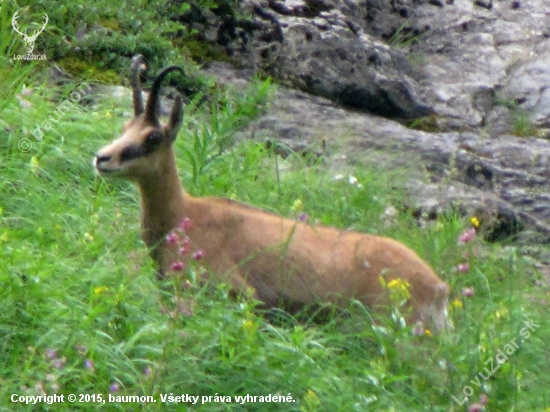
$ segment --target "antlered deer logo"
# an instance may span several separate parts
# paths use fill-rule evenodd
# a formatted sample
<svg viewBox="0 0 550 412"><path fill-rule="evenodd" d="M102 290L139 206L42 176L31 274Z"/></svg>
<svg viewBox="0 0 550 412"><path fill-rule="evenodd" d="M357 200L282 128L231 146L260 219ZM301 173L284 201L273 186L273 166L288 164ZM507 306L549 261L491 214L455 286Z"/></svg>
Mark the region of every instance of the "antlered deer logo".
<svg viewBox="0 0 550 412"><path fill-rule="evenodd" d="M12 22L12 26L15 31L22 36L23 41L26 43L26 48L27 54L32 54L35 44L35 42L38 36L45 28L49 20L48 15L44 13L45 18L43 26L39 29L35 30L31 35L27 35L27 29L22 32L17 21L19 10L13 15Z"/></svg>

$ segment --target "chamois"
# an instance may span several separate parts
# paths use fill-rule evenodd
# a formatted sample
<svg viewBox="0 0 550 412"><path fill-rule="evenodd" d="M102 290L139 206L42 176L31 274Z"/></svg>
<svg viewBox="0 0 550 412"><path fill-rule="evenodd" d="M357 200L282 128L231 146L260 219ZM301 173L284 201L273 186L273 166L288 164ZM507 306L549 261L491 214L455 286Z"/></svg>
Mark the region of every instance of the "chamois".
<svg viewBox="0 0 550 412"><path fill-rule="evenodd" d="M120 137L98 151L93 162L99 175L123 177L137 182L141 196L141 222L143 238L159 268L160 277L174 271L175 265L185 264L190 257L181 255L179 246L169 238L183 222L191 225L186 231L190 244L202 253L202 263L215 278L226 281L237 294L247 291L268 307L275 307L285 302L296 308L322 302L343 306L351 299L357 299L369 308L381 311L390 305L389 292L381 282L381 277L389 285L392 280L402 279L400 285L408 285L410 315L407 322L422 322L440 331L447 323L447 301L449 288L417 254L403 244L389 238L299 222L270 213L227 199L212 197L193 197L184 191L178 176L173 145L183 120L183 107L180 95L175 97L167 125L159 121L158 106L161 83L167 74L173 71L185 72L178 66L170 66L162 70L154 80L144 110L139 72L146 69L143 56L134 56L132 63L131 83L133 91L134 117L126 124Z"/></svg>

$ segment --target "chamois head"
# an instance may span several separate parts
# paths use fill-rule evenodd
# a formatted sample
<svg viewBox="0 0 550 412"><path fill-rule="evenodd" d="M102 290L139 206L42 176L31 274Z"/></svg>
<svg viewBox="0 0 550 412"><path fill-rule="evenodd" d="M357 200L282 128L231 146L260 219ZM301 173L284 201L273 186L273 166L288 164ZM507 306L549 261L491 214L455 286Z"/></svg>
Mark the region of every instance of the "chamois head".
<svg viewBox="0 0 550 412"><path fill-rule="evenodd" d="M159 122L159 93L162 81L168 73L177 70L183 73L182 69L177 66L170 66L163 69L154 80L145 108L143 104L140 76L142 71L147 70L143 56L139 55L134 57L132 61L131 84L133 91L133 97L134 117L125 124L123 134L110 144L100 149L95 156L94 165L98 173L103 176L111 176L124 177L138 180L150 177L159 177L162 173L162 167L165 162L166 156L171 153L171 146L175 139L183 121L183 107L180 94L175 97L168 124Z"/></svg>

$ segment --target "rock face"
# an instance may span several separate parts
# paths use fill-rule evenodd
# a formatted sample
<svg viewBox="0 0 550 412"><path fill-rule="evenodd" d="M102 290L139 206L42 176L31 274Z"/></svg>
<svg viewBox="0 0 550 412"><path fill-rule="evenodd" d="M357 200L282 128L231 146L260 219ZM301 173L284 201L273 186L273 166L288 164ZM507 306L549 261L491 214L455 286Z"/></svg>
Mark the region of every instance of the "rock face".
<svg viewBox="0 0 550 412"><path fill-rule="evenodd" d="M550 2L543 0L244 0L239 3L240 11L251 18L239 20L235 14L217 13L222 22L215 37L243 66L270 74L289 86L321 97L282 88L270 111L255 124L255 135L280 139L297 150L319 150L319 139L324 135L339 140L339 147L351 157L355 156L384 167L409 167L417 172L410 180L411 206L420 214L431 216L449 208L485 216L490 223L486 237L493 241L512 237L537 242L550 241L549 175L550 145L545 138L550 122ZM428 115L424 120L411 122L429 131L412 130L391 119L413 119ZM231 70L218 68L229 77Z"/></svg>
<svg viewBox="0 0 550 412"><path fill-rule="evenodd" d="M419 82L423 78L422 71L415 69L400 50L392 47L365 32L366 11L364 5L353 1L283 1L271 0L266 3L247 1L241 2L242 12L255 16L252 28L240 23L242 36L234 27L219 33L225 44L229 32L234 39L227 47L231 54L238 55L245 64L268 73L292 86L333 100L342 104L380 114L384 117L410 119L425 116L433 112L425 102Z"/></svg>
<svg viewBox="0 0 550 412"><path fill-rule="evenodd" d="M406 46L408 59L417 59L426 76L434 97L432 107L439 117L440 126L447 130L451 128L462 130L496 126L495 135L502 132L503 121L518 113L502 110L503 106L517 108L527 111L537 125L548 125L548 100L546 89L549 84L550 68L542 62L548 61L550 50L550 3L544 0L515 1L511 0L439 0L419 1L411 0L381 1L370 0L373 9L371 21L368 25L371 33L387 36L403 27L400 32L421 33L416 40ZM399 19L396 15L407 15L407 19Z"/></svg>
<svg viewBox="0 0 550 412"><path fill-rule="evenodd" d="M281 86L267 113L240 133L242 137L278 141L298 152L322 153L322 139L328 138L326 157L327 165L337 170L345 166L347 162L373 164L383 168L404 168L412 173L406 188L410 195L408 204L404 206L413 210L422 220L433 219L439 214L452 209L465 215L476 215L486 223L485 238L492 242L511 238L530 243L546 243L550 241L550 170L547 166L550 161L550 144L547 140L534 138L527 139L509 135L486 139L473 132L455 132L433 133L409 129L397 122L374 115L346 109L327 99L290 89ZM227 64L215 64L207 71L224 84L236 83L242 89L245 75Z"/></svg>
<svg viewBox="0 0 550 412"><path fill-rule="evenodd" d="M240 12L253 17L253 23L226 19L217 36L231 54L238 56L245 66L261 70L287 82L291 86L349 106L379 114L385 117L409 119L434 114L439 130L475 130L482 127L493 136L519 128L518 117L537 126L547 127L550 121L550 92L546 91L550 78L550 69L546 64L550 50L550 2L543 0L365 0L273 0L263 1L245 0L240 3ZM514 130L519 134L529 134L524 130Z"/></svg>

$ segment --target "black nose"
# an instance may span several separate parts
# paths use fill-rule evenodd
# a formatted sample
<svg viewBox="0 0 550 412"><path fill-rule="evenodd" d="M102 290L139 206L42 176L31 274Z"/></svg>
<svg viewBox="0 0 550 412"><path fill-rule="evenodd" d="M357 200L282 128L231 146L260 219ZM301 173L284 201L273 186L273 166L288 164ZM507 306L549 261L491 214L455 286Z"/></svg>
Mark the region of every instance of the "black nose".
<svg viewBox="0 0 550 412"><path fill-rule="evenodd" d="M96 155L96 163L99 164L103 162L109 161L111 158L111 156L107 155Z"/></svg>

